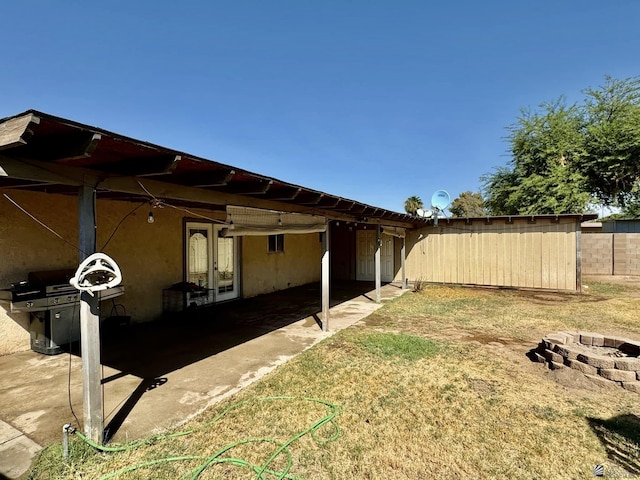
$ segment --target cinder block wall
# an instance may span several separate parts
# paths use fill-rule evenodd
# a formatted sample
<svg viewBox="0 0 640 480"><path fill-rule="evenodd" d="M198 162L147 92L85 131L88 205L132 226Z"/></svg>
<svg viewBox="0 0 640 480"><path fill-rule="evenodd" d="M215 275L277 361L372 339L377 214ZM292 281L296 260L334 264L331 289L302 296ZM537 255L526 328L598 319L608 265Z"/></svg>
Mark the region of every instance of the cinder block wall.
<svg viewBox="0 0 640 480"><path fill-rule="evenodd" d="M613 275L640 276L640 233L598 233L582 235L582 272L586 275Z"/></svg>
<svg viewBox="0 0 640 480"><path fill-rule="evenodd" d="M640 275L640 233L614 233L613 236L613 249L614 253L613 272L614 275L621 275L636 276Z"/></svg>
<svg viewBox="0 0 640 480"><path fill-rule="evenodd" d="M613 234L605 233L595 233L593 234L585 234L581 236L582 262L582 273L588 275L613 275Z"/></svg>

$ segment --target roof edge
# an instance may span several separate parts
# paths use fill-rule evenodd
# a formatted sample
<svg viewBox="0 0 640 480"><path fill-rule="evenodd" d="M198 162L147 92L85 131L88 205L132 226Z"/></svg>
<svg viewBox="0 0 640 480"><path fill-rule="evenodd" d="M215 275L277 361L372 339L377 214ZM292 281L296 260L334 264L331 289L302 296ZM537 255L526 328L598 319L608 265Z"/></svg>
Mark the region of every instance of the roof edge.
<svg viewBox="0 0 640 480"><path fill-rule="evenodd" d="M452 222L463 222L465 223L483 221L483 222L504 220L509 221L525 219L531 221L549 219L547 220L574 219L584 221L593 220L598 218L598 214L545 214L523 215L506 215L492 216L470 217L455 217L439 218L439 222L451 223ZM432 219L423 218L425 219L421 219L423 223L431 223Z"/></svg>

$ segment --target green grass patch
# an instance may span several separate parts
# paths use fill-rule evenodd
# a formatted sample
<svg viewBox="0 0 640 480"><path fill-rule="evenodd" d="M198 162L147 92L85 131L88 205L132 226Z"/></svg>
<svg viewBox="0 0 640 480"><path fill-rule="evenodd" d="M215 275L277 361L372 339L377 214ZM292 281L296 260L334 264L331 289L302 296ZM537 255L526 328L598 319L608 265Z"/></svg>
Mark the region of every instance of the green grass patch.
<svg viewBox="0 0 640 480"><path fill-rule="evenodd" d="M497 295L487 295L485 290L457 287L444 287L430 286L419 292L405 295L386 305L381 313L389 315L413 315L433 317L440 317L458 320L467 317L481 314L485 315L489 312L493 312L508 305L509 300Z"/></svg>
<svg viewBox="0 0 640 480"><path fill-rule="evenodd" d="M371 354L386 359L392 359L396 358L411 361L413 361L434 356L440 353L443 348L442 344L434 341L413 335L389 333L367 333L354 338L354 342Z"/></svg>

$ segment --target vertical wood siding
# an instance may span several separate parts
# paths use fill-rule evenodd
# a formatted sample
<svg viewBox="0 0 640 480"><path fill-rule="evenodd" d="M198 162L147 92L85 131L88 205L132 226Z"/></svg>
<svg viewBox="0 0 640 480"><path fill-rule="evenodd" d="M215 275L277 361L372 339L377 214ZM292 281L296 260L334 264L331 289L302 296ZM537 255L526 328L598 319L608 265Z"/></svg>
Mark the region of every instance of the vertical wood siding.
<svg viewBox="0 0 640 480"><path fill-rule="evenodd" d="M428 227L408 232L407 243L407 275L410 280L420 279L429 282L576 291L577 287L576 235L579 224L573 219L561 219L558 223L546 219L530 222L525 219L514 219L513 223L497 220L490 223L476 221L468 224L463 221L442 222L436 227Z"/></svg>

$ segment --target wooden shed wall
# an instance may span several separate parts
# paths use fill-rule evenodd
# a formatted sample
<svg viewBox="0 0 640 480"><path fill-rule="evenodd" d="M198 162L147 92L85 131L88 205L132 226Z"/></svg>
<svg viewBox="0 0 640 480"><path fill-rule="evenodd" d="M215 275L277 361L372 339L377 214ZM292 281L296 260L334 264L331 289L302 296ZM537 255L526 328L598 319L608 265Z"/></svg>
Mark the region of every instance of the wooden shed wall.
<svg viewBox="0 0 640 480"><path fill-rule="evenodd" d="M557 222L547 219L537 219L535 223L518 218L511 223L501 220L495 220L491 223L480 221L470 222L441 220L437 227L428 227L408 232L407 241L407 276L410 281L421 279L428 282L575 291L579 289L579 262L578 255L580 238L579 223L572 219L561 219Z"/></svg>

